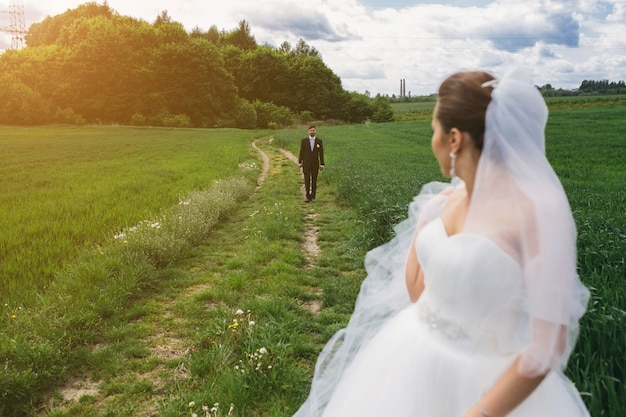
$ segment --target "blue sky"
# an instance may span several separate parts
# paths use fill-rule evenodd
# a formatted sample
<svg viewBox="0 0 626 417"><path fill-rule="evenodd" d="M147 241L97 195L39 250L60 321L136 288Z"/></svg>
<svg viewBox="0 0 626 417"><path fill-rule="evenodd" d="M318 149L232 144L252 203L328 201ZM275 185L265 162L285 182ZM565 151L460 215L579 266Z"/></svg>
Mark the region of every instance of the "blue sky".
<svg viewBox="0 0 626 417"><path fill-rule="evenodd" d="M400 79L406 79L406 90L414 95L429 94L436 91L439 82L449 74L460 69L484 69L497 74L514 65L523 65L533 68L537 85L549 83L558 88L575 88L584 80L626 80L626 0L455 0L441 1L388 0L108 0L108 4L121 14L141 18L150 22L163 10L189 30L196 27L206 30L212 25L228 30L236 28L239 20L247 20L258 43L278 46L284 41L294 43L302 38L321 53L325 62L342 80L344 88L353 91L389 94L399 94ZM42 20L45 16L58 14L85 2L78 0L22 0L28 24ZM7 36L0 36L0 49L6 49L11 42ZM8 15L0 15L0 24L1 28L8 25ZM0 9L6 10L11 0L0 0Z"/></svg>

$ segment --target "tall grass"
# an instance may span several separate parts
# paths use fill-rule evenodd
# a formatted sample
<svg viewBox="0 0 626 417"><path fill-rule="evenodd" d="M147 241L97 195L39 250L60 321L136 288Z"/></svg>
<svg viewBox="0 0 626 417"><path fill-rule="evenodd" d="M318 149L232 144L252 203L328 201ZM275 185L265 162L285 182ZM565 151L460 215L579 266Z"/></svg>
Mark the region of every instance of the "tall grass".
<svg viewBox="0 0 626 417"><path fill-rule="evenodd" d="M143 220L157 216L162 208L173 206L190 191L206 189L214 180L236 174L238 164L249 158L249 143L255 132L230 130L114 128L110 127L62 127L24 128L0 126L0 260L0 302L15 306L33 302L32 295L44 289L52 282L55 272L85 249L101 245L118 232Z"/></svg>
<svg viewBox="0 0 626 417"><path fill-rule="evenodd" d="M167 266L181 259L193 244L206 237L216 223L252 193L253 182L243 177L234 177L229 179L218 181L205 191L194 191L174 209L154 220L143 222L122 232L116 240L111 239L96 250L84 251L78 259L59 270L45 292L37 294L36 303L29 308L13 308L6 304L0 308L0 356L3 364L0 370L0 415L13 416L29 415L49 389L65 379L67 375L87 367L92 358L83 351L84 346L94 345L100 340L101 333L126 314L133 302L160 284L168 274Z"/></svg>
<svg viewBox="0 0 626 417"><path fill-rule="evenodd" d="M578 229L579 275L592 292L589 308L581 323L581 334L567 371L580 391L594 416L619 416L619 410L626 410L626 364L625 358L626 334L626 167L623 160L626 153L626 106L552 112L547 127L547 154L562 182L569 199ZM363 245L369 249L387 240L394 224L405 217L408 204L424 182L440 179L439 169L430 149L430 121L340 127L318 127L318 135L324 139L327 165L322 177L327 183L335 185L346 202L357 209L364 223ZM277 140L293 151L297 150L297 132L286 131L277 134Z"/></svg>

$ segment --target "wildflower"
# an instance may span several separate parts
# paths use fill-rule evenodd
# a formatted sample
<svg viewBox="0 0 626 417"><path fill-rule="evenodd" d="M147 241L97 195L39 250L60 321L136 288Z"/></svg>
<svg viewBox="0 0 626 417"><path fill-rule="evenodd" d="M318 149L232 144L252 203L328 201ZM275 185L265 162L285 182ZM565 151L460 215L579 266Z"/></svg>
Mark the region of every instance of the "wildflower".
<svg viewBox="0 0 626 417"><path fill-rule="evenodd" d="M259 354L260 353L264 355L268 353L267 349L265 347L261 347L259 350Z"/></svg>
<svg viewBox="0 0 626 417"><path fill-rule="evenodd" d="M202 411L208 411L209 409L207 405L203 405L202 407Z"/></svg>
<svg viewBox="0 0 626 417"><path fill-rule="evenodd" d="M231 403L230 406L228 413L228 416L233 416L234 414L234 404Z"/></svg>
<svg viewBox="0 0 626 417"><path fill-rule="evenodd" d="M254 326L255 325L255 321L249 321L249 326Z"/></svg>
<svg viewBox="0 0 626 417"><path fill-rule="evenodd" d="M189 402L188 406L190 407L188 408L192 408L195 407L195 403L196 402L192 401L190 402Z"/></svg>
<svg viewBox="0 0 626 417"><path fill-rule="evenodd" d="M18 317L14 314L13 314L9 317L12 319L16 319Z"/></svg>
<svg viewBox="0 0 626 417"><path fill-rule="evenodd" d="M243 310L239 309L238 309L235 314L238 315L242 315L244 314Z"/></svg>

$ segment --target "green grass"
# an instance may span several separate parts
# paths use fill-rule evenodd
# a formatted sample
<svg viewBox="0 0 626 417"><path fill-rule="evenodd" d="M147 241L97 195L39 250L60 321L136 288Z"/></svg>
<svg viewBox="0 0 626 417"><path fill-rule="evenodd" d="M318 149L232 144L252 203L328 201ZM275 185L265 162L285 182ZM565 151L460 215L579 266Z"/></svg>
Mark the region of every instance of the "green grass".
<svg viewBox="0 0 626 417"><path fill-rule="evenodd" d="M547 97L546 102L550 110L561 110L584 109L599 107L622 106L626 105L626 95L599 95L595 96L577 96L555 97Z"/></svg>
<svg viewBox="0 0 626 417"><path fill-rule="evenodd" d="M600 108L626 105L626 95L597 95L595 96L581 96L549 97L545 98L546 102L550 111L596 108ZM403 103L392 103L391 105L394 112L394 121L428 120L432 118L432 114L435 104L434 97L432 101L411 102Z"/></svg>
<svg viewBox="0 0 626 417"><path fill-rule="evenodd" d="M117 127L65 127L23 128L0 126L0 187L3 197L0 204L0 302L16 306L34 301L30 296L50 284L56 271L64 264L71 261L84 249L100 246L124 228L159 215L162 209L174 205L190 191L209 188L214 180L231 176L238 171L238 164L250 158L249 143L255 132L230 130L179 129L152 129Z"/></svg>
<svg viewBox="0 0 626 417"><path fill-rule="evenodd" d="M422 185L433 180L443 180L436 159L432 156L430 122L371 124L340 127L324 127L319 136L327 139L325 161L328 165L320 177L337 188L340 199L356 209L362 216L365 226L361 244L368 249L391 238L392 227L405 217L409 203L419 191ZM296 132L283 131L276 134L276 140L282 143L292 151L297 153Z"/></svg>
<svg viewBox="0 0 626 417"><path fill-rule="evenodd" d="M272 144L262 141L260 146L272 156L272 172L260 190L222 213L217 224L201 236L188 235L176 219L182 208L177 195L153 211L166 214L157 230L147 225L147 233L155 233L157 249L173 230L191 239L175 257L160 263L161 254L109 237L96 251L89 247L60 268L47 291L37 293L37 307L1 311L0 355L6 368L0 371L0 392L3 396L1 415L95 416L189 415L192 411L204 416L201 407L219 403L219 415L226 415L232 403L236 416L291 416L306 397L316 356L327 339L349 319L363 274L364 252L390 238L392 225L405 217L408 203L424 183L442 178L430 148L430 121L412 122L317 128L325 143L327 168L320 176L317 204L307 205L301 201L299 171L278 151L278 146L297 153L302 130L277 132ZM581 324L581 335L567 370L594 416L619 417L626 404L624 357L626 318L625 262L626 242L624 205L626 170L623 162L626 107L553 112L548 125L547 153L568 194L579 232L579 275L592 289L591 305ZM310 222L319 227L318 241L322 251L311 269L305 269L306 260L301 251L302 232ZM63 401L60 387L71 376L96 389L71 402ZM239 159L233 158L228 172L238 172ZM243 161L257 161L244 146ZM210 210L197 215L211 217Z"/></svg>
<svg viewBox="0 0 626 417"><path fill-rule="evenodd" d="M626 342L626 221L626 168L623 157L626 153L626 106L551 112L547 128L547 155L562 182L569 199L578 229L579 275L592 292L588 313L582 318L580 338L569 364L568 373L582 393L594 416L618 416L618 410L626 410L626 366L623 359ZM328 165L325 179L340 190L340 197L356 208L365 227L366 250L386 241L394 223L405 217L407 204L424 182L439 179L438 167L430 153L430 127L427 121L343 127L318 127L318 133L325 141ZM297 145L295 132L282 132L277 135L293 151Z"/></svg>

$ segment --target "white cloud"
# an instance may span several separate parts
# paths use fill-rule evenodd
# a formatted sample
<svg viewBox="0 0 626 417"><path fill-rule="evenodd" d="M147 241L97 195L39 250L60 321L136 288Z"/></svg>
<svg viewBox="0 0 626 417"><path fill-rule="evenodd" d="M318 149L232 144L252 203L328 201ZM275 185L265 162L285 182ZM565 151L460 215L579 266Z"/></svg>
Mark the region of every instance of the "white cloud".
<svg viewBox="0 0 626 417"><path fill-rule="evenodd" d="M535 69L537 84L549 83L558 88L575 88L585 79L609 79L615 81L626 79L626 43L623 39L623 29L626 24L626 3L622 0L434 0L240 0L234 1L212 0L108 0L108 4L121 14L142 18L150 22L163 10L190 30L196 26L205 30L214 24L220 29L232 30L243 20L247 20L257 42L279 45L284 41L295 43L301 38L321 53L325 62L343 81L344 89L389 94L399 93L399 79L406 79L406 89L414 94L428 94L435 91L439 82L447 75L459 69L482 68L496 73L504 67L514 64L528 65ZM30 0L26 12L29 23L77 6L87 0ZM0 37L0 47L6 47L6 37Z"/></svg>

